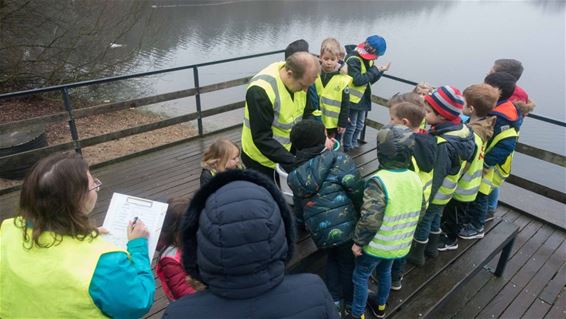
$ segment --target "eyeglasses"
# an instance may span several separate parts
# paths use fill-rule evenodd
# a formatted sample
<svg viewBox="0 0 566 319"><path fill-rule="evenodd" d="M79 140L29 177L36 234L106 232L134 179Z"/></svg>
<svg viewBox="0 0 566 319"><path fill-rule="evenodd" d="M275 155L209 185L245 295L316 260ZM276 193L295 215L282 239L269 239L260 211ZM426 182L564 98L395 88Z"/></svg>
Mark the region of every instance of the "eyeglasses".
<svg viewBox="0 0 566 319"><path fill-rule="evenodd" d="M97 192L99 191L102 184L102 182L97 178L93 178L93 181L95 186L91 188L89 188L89 191L95 190Z"/></svg>

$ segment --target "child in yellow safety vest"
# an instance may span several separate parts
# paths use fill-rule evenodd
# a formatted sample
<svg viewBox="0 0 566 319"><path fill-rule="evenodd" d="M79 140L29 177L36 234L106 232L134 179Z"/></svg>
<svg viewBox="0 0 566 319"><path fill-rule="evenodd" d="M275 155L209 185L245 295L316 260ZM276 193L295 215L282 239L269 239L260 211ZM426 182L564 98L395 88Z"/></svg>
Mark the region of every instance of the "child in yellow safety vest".
<svg viewBox="0 0 566 319"><path fill-rule="evenodd" d="M460 231L458 236L463 239L471 239L482 238L484 235L484 228L488 207L489 196L493 189L498 188L505 178L509 175L514 151L518 138L519 130L522 123L523 117L521 113L509 99L514 92L516 79L511 74L504 72L495 72L485 77L484 82L500 90L500 95L495 107L490 114L496 116L496 119L492 138L487 143L484 161L484 166L487 170L483 177L479 192L476 198L470 205L469 210L469 222Z"/></svg>
<svg viewBox="0 0 566 319"><path fill-rule="evenodd" d="M396 94L388 102L390 118L390 123L395 124L404 125L413 131L415 140L410 169L418 175L423 185L423 193L426 204L428 206L431 192L434 169L434 163L436 158L437 146L435 137L430 134L425 130L421 128L421 124L424 120L425 115L423 98L419 94L412 92L407 93ZM403 271L405 263L405 258L401 258L394 261L392 268L392 290L400 290Z"/></svg>
<svg viewBox="0 0 566 319"><path fill-rule="evenodd" d="M368 300L368 292L367 285L370 274L375 270L379 281L377 295L369 300L370 309L376 318L383 318L391 284L391 269L393 261L406 255L410 248L414 231L421 214L425 209L426 205L423 196L423 186L417 174L409 169L414 141L414 134L406 127L399 125L386 125L377 133L377 155L379 162L379 169L368 181L364 193L360 217L354 231L352 251L356 257L356 263L353 275L354 293L350 317L359 319L363 316Z"/></svg>
<svg viewBox="0 0 566 319"><path fill-rule="evenodd" d="M432 94L425 96L426 122L431 125L429 133L437 139L437 153L432 182L430 202L427 210L417 226L411 251L407 257L407 261L418 266L423 266L425 262L425 254L432 258L438 256L437 248L441 233L440 228L441 215L444 207L452 197L466 162L473 158L475 145L473 132L466 126L462 124L459 116L463 108L464 101L460 91L451 86L443 86L434 90Z"/></svg>
<svg viewBox="0 0 566 319"><path fill-rule="evenodd" d="M486 144L490 139L493 133L493 129L495 122L495 116L488 115L494 108L499 96L499 90L486 84L476 84L470 86L463 91L465 102L463 113L469 117L469 121L467 124L474 132L475 148L473 160L467 163L462 175L459 181L453 197L444 209L442 217L442 229L444 234L441 238L438 248L439 251L443 251L454 250L458 248L458 233L467 221L466 215L469 204L475 200L480 187L481 182Z"/></svg>
<svg viewBox="0 0 566 319"><path fill-rule="evenodd" d="M316 90L319 97L319 104L322 115L322 122L326 128L328 137L340 140L341 135L344 133L348 123L350 96L350 92L349 87L352 82L352 78L347 75L347 67L340 68L339 63L341 52L341 45L335 38L327 38L322 42L320 55L321 67L321 72L315 83Z"/></svg>

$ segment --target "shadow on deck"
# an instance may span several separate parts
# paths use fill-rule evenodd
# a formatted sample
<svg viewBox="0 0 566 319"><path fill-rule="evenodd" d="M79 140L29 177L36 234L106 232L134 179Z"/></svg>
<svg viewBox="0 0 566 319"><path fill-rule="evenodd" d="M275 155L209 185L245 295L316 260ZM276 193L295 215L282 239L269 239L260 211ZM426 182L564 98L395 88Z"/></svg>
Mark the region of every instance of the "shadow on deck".
<svg viewBox="0 0 566 319"><path fill-rule="evenodd" d="M508 265L503 277L499 278L492 276L491 272L494 267L497 257L469 281L451 294L447 302L430 317L435 318L492 318L496 317L511 318L566 318L566 232L550 224L522 213L509 206L499 206L496 217L515 223L520 229ZM199 188L200 164L202 154L208 145L221 136L238 142L240 138L240 128L213 134L184 143L100 168L91 170L93 174L105 183L99 193L98 202L91 216L93 222L98 225L102 224L112 193L117 192L162 201L175 196L191 196ZM351 154L357 162L363 176L367 176L377 169L377 163L375 151L375 130L368 128L367 143ZM15 215L19 192L14 192L0 196L0 220ZM168 301L161 288L158 278L154 305L146 317L161 317ZM395 292L390 296L395 299ZM538 205L543 208L544 203Z"/></svg>

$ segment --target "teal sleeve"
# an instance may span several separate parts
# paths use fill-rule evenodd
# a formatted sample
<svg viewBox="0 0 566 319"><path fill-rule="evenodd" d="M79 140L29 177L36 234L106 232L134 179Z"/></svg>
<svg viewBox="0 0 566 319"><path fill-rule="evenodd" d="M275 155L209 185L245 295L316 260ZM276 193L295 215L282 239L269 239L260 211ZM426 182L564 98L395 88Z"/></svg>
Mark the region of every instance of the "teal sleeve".
<svg viewBox="0 0 566 319"><path fill-rule="evenodd" d="M128 242L127 247L130 256L122 252L115 252L104 254L100 257L90 284L89 293L97 307L106 315L113 318L140 318L148 312L153 304L155 287L155 283L151 269L148 253L148 243L146 238L138 238Z"/></svg>

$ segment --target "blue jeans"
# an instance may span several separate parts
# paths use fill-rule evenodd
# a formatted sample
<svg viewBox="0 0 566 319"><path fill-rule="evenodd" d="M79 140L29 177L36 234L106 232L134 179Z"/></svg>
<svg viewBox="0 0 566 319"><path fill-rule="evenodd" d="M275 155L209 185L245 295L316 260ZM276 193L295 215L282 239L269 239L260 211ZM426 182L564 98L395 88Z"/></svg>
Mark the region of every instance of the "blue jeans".
<svg viewBox="0 0 566 319"><path fill-rule="evenodd" d="M399 258L395 259L392 265L391 275L392 281L398 281L402 278L406 263L406 257L401 257L403 258Z"/></svg>
<svg viewBox="0 0 566 319"><path fill-rule="evenodd" d="M361 111L355 110L350 110L349 113L350 121L343 136L344 151L348 151L353 148L358 147L358 139L360 134L363 129L365 121L366 111L360 110Z"/></svg>
<svg viewBox="0 0 566 319"><path fill-rule="evenodd" d="M354 268L355 261L351 249L353 241L349 241L337 246L325 249L327 252L327 260L325 272L326 272L325 282L332 297L334 302L343 300L347 308L351 307L353 295L353 286L352 275Z"/></svg>
<svg viewBox="0 0 566 319"><path fill-rule="evenodd" d="M366 306L368 295L368 282L370 275L375 268L378 281L378 289L375 302L379 305L385 305L389 296L391 285L391 270L394 259L387 259L376 257L363 253L363 255L356 258L356 263L353 275L354 293L353 297L352 310L351 314L355 317L360 317L364 312Z"/></svg>
<svg viewBox="0 0 566 319"><path fill-rule="evenodd" d="M487 213L488 207L489 195L486 195L480 192L478 192L477 196L474 202L470 203L469 210L468 209L469 222L475 229L479 231L485 224L485 220Z"/></svg>
<svg viewBox="0 0 566 319"><path fill-rule="evenodd" d="M497 207L498 203L499 195L500 191L499 188L493 188L489 196L488 205L488 210L490 210L495 211Z"/></svg>
<svg viewBox="0 0 566 319"><path fill-rule="evenodd" d="M427 241L430 233L437 233L440 231L440 227L441 217L444 205L437 205L431 203L427 209L424 215L417 225L414 236L414 239L421 242Z"/></svg>

